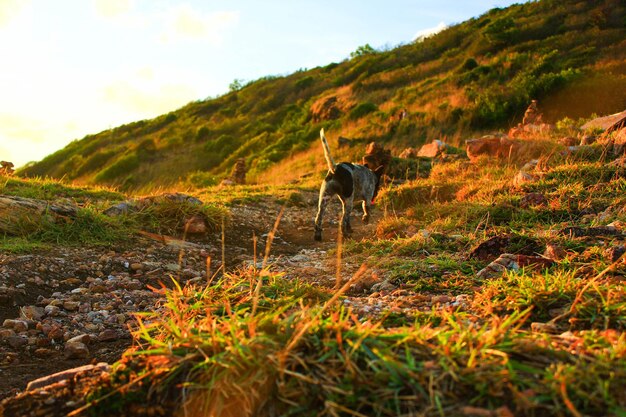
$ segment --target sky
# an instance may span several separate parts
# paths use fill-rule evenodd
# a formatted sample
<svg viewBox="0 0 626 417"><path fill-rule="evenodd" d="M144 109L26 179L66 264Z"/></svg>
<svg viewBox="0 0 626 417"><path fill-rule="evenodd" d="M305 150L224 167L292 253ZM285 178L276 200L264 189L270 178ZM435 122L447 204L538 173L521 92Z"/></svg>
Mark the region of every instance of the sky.
<svg viewBox="0 0 626 417"><path fill-rule="evenodd" d="M268 75L285 75L298 70L342 61L361 45L369 44L375 48L388 48L413 41L417 37L482 14L493 7L505 7L516 2L508 0L398 0L394 2L373 0L179 0L0 0L0 160L9 160L17 166L41 159L66 145L73 140L133 121L152 118L181 107L190 102L224 94L235 79L249 81Z"/></svg>

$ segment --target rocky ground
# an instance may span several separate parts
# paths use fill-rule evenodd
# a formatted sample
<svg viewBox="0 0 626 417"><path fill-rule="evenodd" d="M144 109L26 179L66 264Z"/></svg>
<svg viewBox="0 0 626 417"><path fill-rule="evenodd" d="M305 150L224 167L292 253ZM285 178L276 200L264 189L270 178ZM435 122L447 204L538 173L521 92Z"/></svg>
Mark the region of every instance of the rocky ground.
<svg viewBox="0 0 626 417"><path fill-rule="evenodd" d="M158 288L172 285L171 277L183 282L201 282L207 279L207 258L211 259L210 276L222 265L221 233L215 233L201 240L183 243L179 241L160 242L144 237L115 248L63 246L27 254L0 254L0 373L0 397L11 396L23 390L28 382L40 377L73 367L100 362L114 363L131 344L130 332L135 324L133 313L156 309L161 298ZM340 208L338 203L329 208L324 242L318 243L313 240L312 220L315 214L316 195L308 192L302 205L285 207L267 262L275 269L288 271L287 278L297 275L325 286L335 286L335 258L328 253L335 245ZM226 232L225 251L227 269L251 265L254 257L253 235L257 235L257 264L261 265L268 236L282 207L278 202L269 199L253 205L236 205L231 208L232 218ZM374 232L375 224L363 225L356 219L355 240ZM359 265L346 268L342 275L347 276L357 270Z"/></svg>
<svg viewBox="0 0 626 417"><path fill-rule="evenodd" d="M1 362L0 397L11 396L23 390L28 382L40 377L70 368L92 363L117 361L131 344L131 332L135 323L133 313L156 309L161 298L158 288L172 285L171 277L181 282L202 282L207 279L207 258L211 259L210 276L221 266L221 233L214 233L206 238L192 242L171 241L167 243L141 238L123 246L114 248L66 246L27 254L0 254L0 354ZM312 225L317 197L314 192L305 192L302 204L285 206L271 248L268 263L273 269L284 272L287 279L297 277L327 288L336 287L336 239L341 207L338 202L328 208L323 242L314 242ZM360 313L373 314L383 311L399 312L418 309L429 310L435 305L439 308L457 307L468 302L469 295L450 296L417 294L389 283L375 270L366 270L362 278L352 286L344 302ZM252 204L234 205L231 209L232 218L226 232L225 252L227 269L249 266L254 262L253 235L257 236L257 266L262 266L266 241L283 206L271 198ZM374 221L367 225L362 224L358 210L354 214L354 241L374 234L380 213L374 212ZM358 272L360 265L344 261L341 272L343 282Z"/></svg>

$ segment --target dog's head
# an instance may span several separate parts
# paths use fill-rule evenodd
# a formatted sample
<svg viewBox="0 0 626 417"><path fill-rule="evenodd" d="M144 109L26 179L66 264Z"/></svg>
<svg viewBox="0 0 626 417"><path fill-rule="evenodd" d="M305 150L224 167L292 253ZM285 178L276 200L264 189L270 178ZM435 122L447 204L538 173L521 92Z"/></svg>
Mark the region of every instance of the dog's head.
<svg viewBox="0 0 626 417"><path fill-rule="evenodd" d="M372 201L373 203L378 193L378 191L380 187L382 175L384 174L385 167L383 164L371 172L375 173L374 174L376 178L376 182L374 192L372 197Z"/></svg>

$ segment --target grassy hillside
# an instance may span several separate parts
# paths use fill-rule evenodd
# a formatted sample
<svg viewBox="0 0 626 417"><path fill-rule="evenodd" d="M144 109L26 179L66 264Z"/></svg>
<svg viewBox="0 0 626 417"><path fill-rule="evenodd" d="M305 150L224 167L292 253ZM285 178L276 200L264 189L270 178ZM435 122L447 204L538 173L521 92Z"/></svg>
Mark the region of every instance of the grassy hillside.
<svg viewBox="0 0 626 417"><path fill-rule="evenodd" d="M376 51L366 47L359 48L349 60L280 77L269 76L249 83L217 98L193 102L180 109L153 119L128 124L74 141L65 148L21 170L20 175L61 177L87 184L117 185L124 189L138 189L156 185L167 186L181 182L196 186L210 185L228 174L236 158L246 158L252 177L261 182L286 181L322 169L323 165L316 138L320 127L354 140L353 145L337 152L339 157L349 158L361 153L363 143L376 139L395 149L443 136L452 143L478 131L506 127L519 121L531 98L538 99L548 121L553 122L567 116L574 118L623 110L626 104L626 7L622 1L543 0L490 11L479 17L451 27L430 38L385 51ZM403 108L409 116L400 121L397 116Z"/></svg>

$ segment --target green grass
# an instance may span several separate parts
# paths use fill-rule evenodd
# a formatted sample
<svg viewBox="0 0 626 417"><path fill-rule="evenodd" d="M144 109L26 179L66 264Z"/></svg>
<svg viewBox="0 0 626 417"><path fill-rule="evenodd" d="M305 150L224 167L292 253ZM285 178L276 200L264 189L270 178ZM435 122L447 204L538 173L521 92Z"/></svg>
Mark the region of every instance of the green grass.
<svg viewBox="0 0 626 417"><path fill-rule="evenodd" d="M95 390L88 398L93 402L92 415L107 415L111 408L133 403L155 406L168 397L194 413L251 415L400 415L404 414L459 415L468 406L492 409L505 406L517 415L561 415L572 411L593 415L620 413L626 408L626 400L622 388L626 380L626 346L623 339L593 331L577 336L575 351L565 338L562 344L553 344L545 335L528 332L529 309L503 316L485 316L472 326L463 315L440 313L439 325L407 325L396 322L388 329L375 320L360 321L348 310L333 304L319 305L327 297L295 281L285 281L276 275L263 273L267 281L261 285L258 297L253 296L259 274L247 269L205 288L189 287L168 290L163 312L142 314L140 327L135 334L139 349L126 358L113 374L110 386ZM127 384L122 392L117 389L122 383Z"/></svg>
<svg viewBox="0 0 626 417"><path fill-rule="evenodd" d="M76 206L76 216L59 218L44 215L31 218L24 216L16 226L16 232L11 235L0 235L0 249L12 252L24 252L61 245L73 246L77 245L110 246L122 243L130 243L140 230L174 236L184 236L187 221L194 217L199 217L204 221L209 232L214 232L220 229L223 223L228 223L229 214L227 209L215 203L203 204L193 204L187 201L173 201L166 199L159 200L118 217L108 217L101 212L115 204L132 198L113 190L70 185L57 180L45 179L22 179L10 177L0 177L0 194L47 201L51 203L62 203Z"/></svg>
<svg viewBox="0 0 626 417"><path fill-rule="evenodd" d="M108 188L100 187L87 187L76 185L69 185L62 181L48 178L44 179L38 178L25 180L17 177L8 177L0 176L0 194L51 201L65 198L77 203L104 201L108 202L115 201L122 201L125 197L123 194Z"/></svg>

